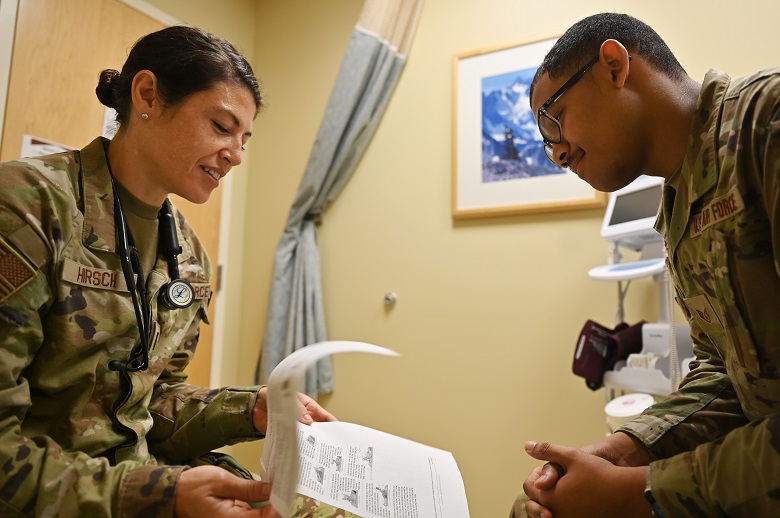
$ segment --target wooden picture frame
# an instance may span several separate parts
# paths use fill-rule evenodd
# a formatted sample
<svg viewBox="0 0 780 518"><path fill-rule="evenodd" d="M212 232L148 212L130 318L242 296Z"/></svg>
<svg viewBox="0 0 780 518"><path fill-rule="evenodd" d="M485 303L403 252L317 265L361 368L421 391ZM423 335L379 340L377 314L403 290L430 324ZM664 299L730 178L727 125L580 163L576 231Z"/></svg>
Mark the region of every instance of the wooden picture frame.
<svg viewBox="0 0 780 518"><path fill-rule="evenodd" d="M528 102L528 89L538 66L559 36L551 36L500 47L477 50L454 55L453 62L452 192L452 218L461 219L598 208L606 206L607 194L597 191L570 171L556 166L549 161L544 153L543 142Z"/></svg>

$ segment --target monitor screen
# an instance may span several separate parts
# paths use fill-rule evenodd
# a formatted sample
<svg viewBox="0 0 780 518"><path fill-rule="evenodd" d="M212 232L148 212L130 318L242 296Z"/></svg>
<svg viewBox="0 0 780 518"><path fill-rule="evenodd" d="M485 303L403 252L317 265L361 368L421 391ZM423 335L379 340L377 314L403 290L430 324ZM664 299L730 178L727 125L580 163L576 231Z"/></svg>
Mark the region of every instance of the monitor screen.
<svg viewBox="0 0 780 518"><path fill-rule="evenodd" d="M654 225L662 197L663 178L642 175L627 186L613 193L610 198L602 225L601 235L609 240L636 250L640 250L648 243L662 241L661 235L654 229Z"/></svg>
<svg viewBox="0 0 780 518"><path fill-rule="evenodd" d="M609 221L609 225L614 225L650 217L655 218L658 211L661 198L662 187L659 183L658 185L651 186L632 192L625 193L617 196L615 202L611 217Z"/></svg>

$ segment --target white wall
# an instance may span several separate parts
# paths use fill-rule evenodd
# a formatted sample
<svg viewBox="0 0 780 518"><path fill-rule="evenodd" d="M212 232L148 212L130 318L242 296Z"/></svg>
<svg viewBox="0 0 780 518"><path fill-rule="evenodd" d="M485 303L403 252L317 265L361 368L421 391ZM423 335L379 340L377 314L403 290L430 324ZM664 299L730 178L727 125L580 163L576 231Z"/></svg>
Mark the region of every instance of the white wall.
<svg viewBox="0 0 780 518"><path fill-rule="evenodd" d="M0 3L0 145L2 145L2 129L4 126L4 119L5 107L7 99L9 79L15 29L15 22L18 3L18 0L2 0Z"/></svg>

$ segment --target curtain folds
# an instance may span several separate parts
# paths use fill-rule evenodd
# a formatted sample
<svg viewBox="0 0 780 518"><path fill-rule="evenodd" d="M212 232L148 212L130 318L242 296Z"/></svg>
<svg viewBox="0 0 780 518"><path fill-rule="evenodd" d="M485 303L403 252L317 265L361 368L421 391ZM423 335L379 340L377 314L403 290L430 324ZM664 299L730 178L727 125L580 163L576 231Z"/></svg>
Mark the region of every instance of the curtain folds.
<svg viewBox="0 0 780 518"><path fill-rule="evenodd" d="M348 46L304 173L276 251L265 332L255 376L257 383L266 383L273 368L289 354L307 345L327 339L321 285L320 261L316 230L328 205L337 197L355 169L379 123L404 66L422 8L423 0L366 0ZM332 391L335 387L331 362L328 358L320 361L307 375L304 391L312 397Z"/></svg>

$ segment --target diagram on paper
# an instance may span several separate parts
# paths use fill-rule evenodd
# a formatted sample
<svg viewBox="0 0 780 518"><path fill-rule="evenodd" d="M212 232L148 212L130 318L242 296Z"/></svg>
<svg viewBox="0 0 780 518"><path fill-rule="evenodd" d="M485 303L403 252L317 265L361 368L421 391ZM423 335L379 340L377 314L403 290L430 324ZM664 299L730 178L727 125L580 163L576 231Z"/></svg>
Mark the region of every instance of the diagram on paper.
<svg viewBox="0 0 780 518"><path fill-rule="evenodd" d="M300 462L298 492L367 518L449 518L446 493L451 485L447 478L449 473L457 473L451 454L347 423L327 423L338 426L323 426L320 422L313 426L300 425L298 429L299 455ZM441 472L441 466L446 466L445 472ZM352 432L349 437L344 431ZM464 507L466 516L469 511Z"/></svg>

